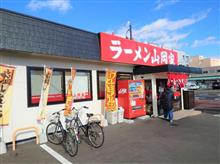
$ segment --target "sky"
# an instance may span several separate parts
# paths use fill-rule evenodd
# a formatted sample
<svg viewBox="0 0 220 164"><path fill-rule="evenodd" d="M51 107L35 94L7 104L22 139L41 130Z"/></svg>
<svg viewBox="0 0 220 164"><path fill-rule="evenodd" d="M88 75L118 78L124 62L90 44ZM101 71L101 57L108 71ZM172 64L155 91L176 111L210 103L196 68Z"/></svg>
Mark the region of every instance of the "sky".
<svg viewBox="0 0 220 164"><path fill-rule="evenodd" d="M14 11L37 17L81 29L97 33L102 32L114 33L116 35L124 37L129 36L128 30L131 23L133 37L135 41L155 44L166 48L183 51L191 56L200 55L211 58L216 58L220 59L220 0L139 0L0 0L0 7Z"/></svg>

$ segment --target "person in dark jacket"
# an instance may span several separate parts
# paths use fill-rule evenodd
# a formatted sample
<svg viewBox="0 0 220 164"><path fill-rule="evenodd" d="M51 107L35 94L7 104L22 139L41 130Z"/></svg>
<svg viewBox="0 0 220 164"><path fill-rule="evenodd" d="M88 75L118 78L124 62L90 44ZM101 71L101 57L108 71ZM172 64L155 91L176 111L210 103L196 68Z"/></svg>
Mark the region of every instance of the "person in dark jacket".
<svg viewBox="0 0 220 164"><path fill-rule="evenodd" d="M173 86L167 86L166 91L166 105L167 115L172 126L173 122L173 103L174 97L173 88L172 90Z"/></svg>
<svg viewBox="0 0 220 164"><path fill-rule="evenodd" d="M166 87L165 87L163 92L162 93L160 97L160 103L161 107L163 110L163 114L165 119L167 119L168 114L167 110L167 106L166 93Z"/></svg>

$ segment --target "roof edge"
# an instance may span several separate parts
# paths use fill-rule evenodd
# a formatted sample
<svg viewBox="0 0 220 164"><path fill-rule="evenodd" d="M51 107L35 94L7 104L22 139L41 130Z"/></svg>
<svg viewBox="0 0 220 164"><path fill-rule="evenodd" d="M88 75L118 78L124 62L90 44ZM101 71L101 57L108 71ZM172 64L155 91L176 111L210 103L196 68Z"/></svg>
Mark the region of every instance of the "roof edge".
<svg viewBox="0 0 220 164"><path fill-rule="evenodd" d="M16 15L25 17L41 21L49 23L60 26L67 28L76 30L89 33L94 34L96 34L97 36L98 33L93 32L77 28L67 25L55 22L45 19L29 15L21 13L7 9L3 8L0 7L0 12L5 12L10 14L14 14Z"/></svg>

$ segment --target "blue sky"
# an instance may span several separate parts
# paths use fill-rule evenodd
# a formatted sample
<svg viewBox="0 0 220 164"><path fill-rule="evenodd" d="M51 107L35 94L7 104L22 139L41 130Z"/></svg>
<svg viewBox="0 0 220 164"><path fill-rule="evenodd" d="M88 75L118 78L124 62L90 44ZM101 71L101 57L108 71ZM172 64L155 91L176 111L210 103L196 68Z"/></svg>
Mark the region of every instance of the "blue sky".
<svg viewBox="0 0 220 164"><path fill-rule="evenodd" d="M148 43L153 43L157 45L183 51L192 56L197 55L202 55L206 57L216 58L220 58L220 0L138 0L0 0L0 7L38 17L89 31L96 32L113 32L118 35L125 37L130 22L133 30L133 36L135 40Z"/></svg>

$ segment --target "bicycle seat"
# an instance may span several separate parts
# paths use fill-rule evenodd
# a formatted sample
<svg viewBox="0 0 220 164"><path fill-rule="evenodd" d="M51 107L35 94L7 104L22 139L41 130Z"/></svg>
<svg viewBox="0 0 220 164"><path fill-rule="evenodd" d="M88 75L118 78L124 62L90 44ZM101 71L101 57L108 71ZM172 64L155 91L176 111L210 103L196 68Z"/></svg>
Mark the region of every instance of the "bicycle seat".
<svg viewBox="0 0 220 164"><path fill-rule="evenodd" d="M91 117L95 114L92 113L87 113L87 117Z"/></svg>

